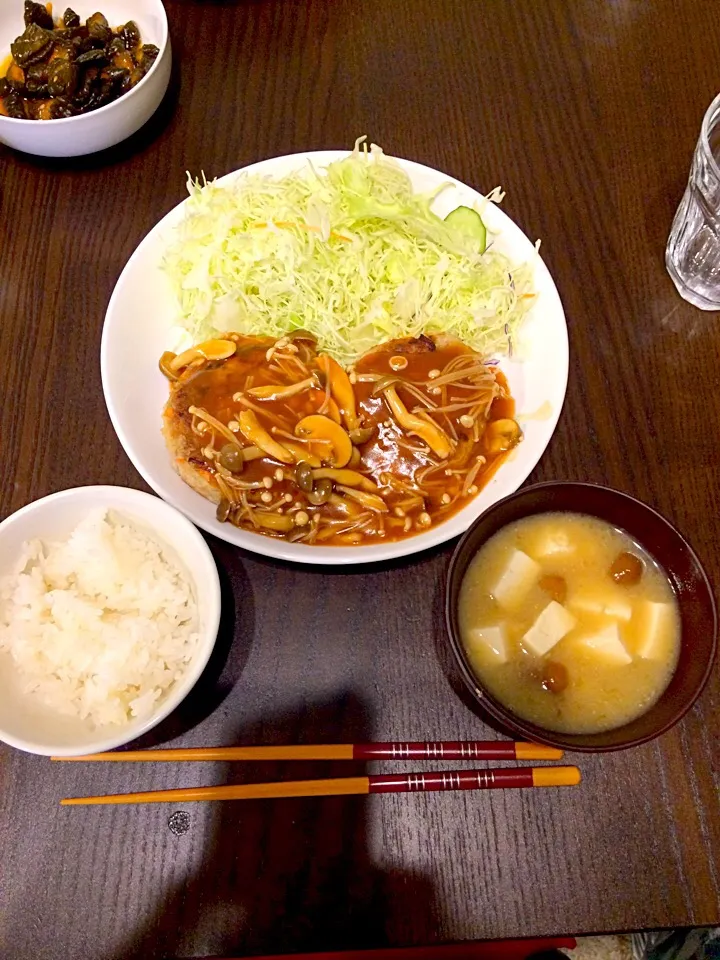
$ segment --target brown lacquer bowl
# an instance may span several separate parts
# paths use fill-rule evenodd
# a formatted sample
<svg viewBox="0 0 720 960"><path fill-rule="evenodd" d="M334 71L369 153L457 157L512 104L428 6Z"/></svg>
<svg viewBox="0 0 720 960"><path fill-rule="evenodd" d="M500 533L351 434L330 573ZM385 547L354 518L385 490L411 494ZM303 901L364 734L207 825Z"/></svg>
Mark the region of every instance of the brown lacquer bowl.
<svg viewBox="0 0 720 960"><path fill-rule="evenodd" d="M622 749L649 741L665 732L681 719L699 696L709 676L716 654L717 617L715 600L707 577L698 557L683 536L655 510L630 496L608 488L586 483L556 482L527 487L493 505L470 527L457 546L448 571L446 587L446 620L450 641L464 681L481 708L515 735L568 750L596 752ZM505 525L529 516L553 511L570 511L594 516L623 529L646 548L667 573L678 601L681 619L681 647L678 665L669 686L653 707L640 717L622 727L596 734L565 734L543 729L519 717L492 696L472 670L461 642L458 619L458 602L461 585L468 566L481 546Z"/></svg>

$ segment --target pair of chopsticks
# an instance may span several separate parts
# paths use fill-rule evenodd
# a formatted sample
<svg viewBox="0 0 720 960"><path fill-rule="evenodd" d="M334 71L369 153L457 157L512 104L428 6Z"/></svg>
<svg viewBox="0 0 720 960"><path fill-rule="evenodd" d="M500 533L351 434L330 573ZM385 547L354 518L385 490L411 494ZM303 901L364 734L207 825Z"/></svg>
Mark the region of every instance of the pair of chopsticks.
<svg viewBox="0 0 720 960"><path fill-rule="evenodd" d="M570 786L580 783L580 770L572 766L505 768L464 771L446 771L387 775L383 774L344 778L175 789L90 797L67 798L60 801L62 805L119 804L348 795L558 786ZM453 760L560 760L563 755L561 750L537 744L507 741L437 741L326 745L267 746L167 749L102 753L77 757L52 757L54 761L75 762L105 762L356 760L408 760L412 759Z"/></svg>

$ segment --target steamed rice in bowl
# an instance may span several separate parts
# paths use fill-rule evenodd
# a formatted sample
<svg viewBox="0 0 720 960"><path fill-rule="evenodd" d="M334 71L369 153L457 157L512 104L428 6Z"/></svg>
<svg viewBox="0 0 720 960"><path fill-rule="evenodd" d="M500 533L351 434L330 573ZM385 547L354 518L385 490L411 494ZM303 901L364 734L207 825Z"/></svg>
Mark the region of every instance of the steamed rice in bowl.
<svg viewBox="0 0 720 960"><path fill-rule="evenodd" d="M173 507L151 494L116 486L92 486L65 490L30 503L0 522L0 742L39 755L72 756L113 749L146 733L174 711L194 687L206 667L217 638L221 604L219 577L213 556L199 531Z"/></svg>
<svg viewBox="0 0 720 960"><path fill-rule="evenodd" d="M88 721L94 727L125 724L130 720L147 717L183 673L199 643L197 605L190 582L176 562L168 559L162 546L120 514L98 508L87 515L66 541L27 541L13 572L0 580L0 649L13 657L22 691L54 711Z"/></svg>

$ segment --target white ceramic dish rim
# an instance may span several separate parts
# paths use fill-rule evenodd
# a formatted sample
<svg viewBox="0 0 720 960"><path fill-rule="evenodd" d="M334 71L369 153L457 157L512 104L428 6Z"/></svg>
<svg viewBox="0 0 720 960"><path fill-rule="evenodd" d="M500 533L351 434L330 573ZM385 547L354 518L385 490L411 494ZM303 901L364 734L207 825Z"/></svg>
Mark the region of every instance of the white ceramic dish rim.
<svg viewBox="0 0 720 960"><path fill-rule="evenodd" d="M161 26L161 40L158 46L158 55L151 67L136 86L116 100L104 106L90 112L76 116L39 121L0 116L0 122L24 126L32 122L42 122L44 127L51 127L55 128L85 119L89 117L96 117L104 115L111 111L119 104L128 104L133 96L151 78L157 67L167 46L169 35L167 16L163 3L157 0L157 9L160 14Z"/></svg>
<svg viewBox="0 0 720 960"><path fill-rule="evenodd" d="M519 488L537 464L553 434L563 406L569 373L569 350L566 321L557 289L547 268L538 255L535 267L536 279L540 276L555 303L552 308L556 323L557 368L553 371L555 403L547 417L541 447L519 467L515 467L512 481L499 489L490 502L482 504L483 495L508 465L509 460L477 497L446 521L424 533L400 540L365 546L343 547L322 547L297 544L233 528L227 530L215 520L212 504L193 491L192 505L181 504L163 481L143 462L126 431L110 385L110 344L114 314L122 297L123 281L141 259L155 237L180 220L186 199L172 209L142 240L125 265L108 304L101 342L101 372L106 405L115 430L126 453L145 481L164 499L175 506L206 532L255 554L297 563L319 565L357 565L387 561L415 554L439 545L463 533L473 521L493 503ZM272 175L301 167L310 160L317 168L348 155L346 149L306 152L265 159L231 172L217 180L218 184L228 184L245 173ZM476 202L484 200L476 190L450 176L422 164L392 156L409 173L447 183ZM526 255L531 257L533 246L525 235L506 214L494 206L492 216L506 226L510 225L527 246ZM158 443L164 447L160 431L160 411L158 411Z"/></svg>
<svg viewBox="0 0 720 960"><path fill-rule="evenodd" d="M92 740L92 747L85 752L101 752L111 750L139 738L169 716L185 699L197 682L206 667L214 648L220 623L221 607L220 581L212 553L196 526L172 505L151 494L131 488L112 485L92 485L66 489L35 500L19 509L0 522L0 536L10 526L21 522L29 514L50 503L61 505L63 501L90 492L111 498L118 491L122 491L122 496L131 500L152 500L159 510L172 518L171 522L183 529L196 548L200 563L204 566L209 590L208 617L205 633L213 639L206 641L201 637L201 648L185 674L170 690L155 712L137 726L133 723L131 736L128 736L128 726L117 727L112 734ZM78 747L58 746L50 748L43 744L11 735L0 729L0 740L12 747L41 756L78 756ZM161 530L156 530L159 540L166 542ZM194 577L193 571L189 570L189 575Z"/></svg>

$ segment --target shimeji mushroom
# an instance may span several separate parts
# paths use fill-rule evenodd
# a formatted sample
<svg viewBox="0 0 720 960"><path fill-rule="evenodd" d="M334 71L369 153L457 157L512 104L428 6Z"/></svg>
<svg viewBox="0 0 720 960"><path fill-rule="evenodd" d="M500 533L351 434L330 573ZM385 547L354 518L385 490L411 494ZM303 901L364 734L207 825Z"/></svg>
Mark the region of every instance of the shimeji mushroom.
<svg viewBox="0 0 720 960"><path fill-rule="evenodd" d="M249 442L264 450L267 455L274 459L287 464L293 463L294 459L290 451L277 441L263 428L253 410L245 410L238 415L238 423L242 434Z"/></svg>
<svg viewBox="0 0 720 960"><path fill-rule="evenodd" d="M320 468L312 471L313 478L317 480L326 478L349 487L357 487L372 493L376 492L379 488L367 477L354 470L348 469Z"/></svg>
<svg viewBox="0 0 720 960"><path fill-rule="evenodd" d="M340 484L337 484L337 489L347 497L351 499L355 500L363 506L375 512L388 512L389 508L383 499L377 495Z"/></svg>
<svg viewBox="0 0 720 960"><path fill-rule="evenodd" d="M426 443L440 459L446 459L452 451L452 443L446 434L437 426L409 412L400 399L394 387L389 387L383 391L383 395L391 411L401 427L411 434L415 434Z"/></svg>
<svg viewBox="0 0 720 960"><path fill-rule="evenodd" d="M162 356L160 362L160 370L171 379L176 379L183 368L198 360L223 360L232 356L236 351L236 343L230 340L218 339L212 339L196 345L177 355L165 352Z"/></svg>
<svg viewBox="0 0 720 960"><path fill-rule="evenodd" d="M311 388L315 383L315 378L311 377L296 383L285 387L272 385L251 388L246 391L249 395L261 400L273 400L288 399Z"/></svg>
<svg viewBox="0 0 720 960"><path fill-rule="evenodd" d="M262 528L277 532L286 533L292 530L296 524L290 515L268 512L264 512L260 510L255 510L253 515L255 520Z"/></svg>
<svg viewBox="0 0 720 960"><path fill-rule="evenodd" d="M332 396L338 406L343 420L348 430L357 430L360 426L360 421L357 415L355 396L352 385L346 372L334 359L325 354L320 354L317 358L318 366L328 379Z"/></svg>

